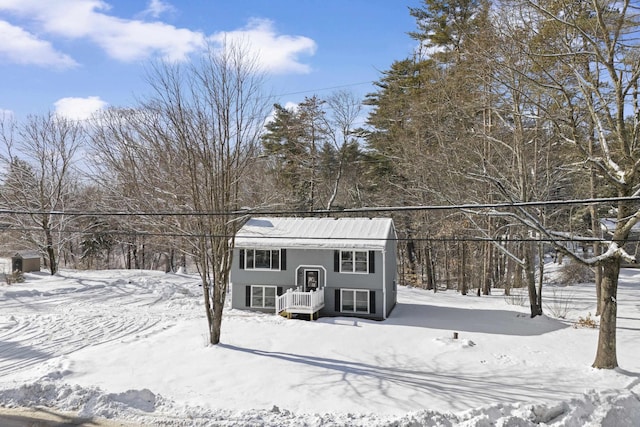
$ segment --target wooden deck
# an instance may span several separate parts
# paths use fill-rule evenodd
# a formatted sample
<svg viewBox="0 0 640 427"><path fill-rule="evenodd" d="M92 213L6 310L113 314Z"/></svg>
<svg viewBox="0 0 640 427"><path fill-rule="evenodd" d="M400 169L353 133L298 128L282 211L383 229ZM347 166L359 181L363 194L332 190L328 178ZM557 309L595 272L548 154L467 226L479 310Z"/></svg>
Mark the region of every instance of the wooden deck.
<svg viewBox="0 0 640 427"><path fill-rule="evenodd" d="M276 313L279 314L283 312L291 314L308 314L313 315L321 310L324 306L324 291L316 291L306 292L294 291L290 289L282 295L277 297L276 304Z"/></svg>

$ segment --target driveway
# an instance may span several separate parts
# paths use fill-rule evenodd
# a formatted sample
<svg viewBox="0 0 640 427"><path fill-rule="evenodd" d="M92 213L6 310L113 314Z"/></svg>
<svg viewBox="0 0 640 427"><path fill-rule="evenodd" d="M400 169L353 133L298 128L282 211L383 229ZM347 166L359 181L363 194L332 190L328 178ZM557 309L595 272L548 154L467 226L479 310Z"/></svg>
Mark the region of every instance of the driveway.
<svg viewBox="0 0 640 427"><path fill-rule="evenodd" d="M55 411L43 407L33 408L4 408L0 407L0 425L4 427L69 427L73 426L110 427L135 427L135 424L99 418L88 418L78 417L74 414Z"/></svg>

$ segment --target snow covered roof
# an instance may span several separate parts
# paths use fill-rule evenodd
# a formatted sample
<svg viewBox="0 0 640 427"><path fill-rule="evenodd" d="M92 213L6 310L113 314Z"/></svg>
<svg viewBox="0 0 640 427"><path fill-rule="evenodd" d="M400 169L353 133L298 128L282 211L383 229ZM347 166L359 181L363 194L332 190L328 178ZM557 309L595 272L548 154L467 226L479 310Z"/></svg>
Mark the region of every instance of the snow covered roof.
<svg viewBox="0 0 640 427"><path fill-rule="evenodd" d="M600 222L602 230L607 233L612 234L615 230L617 222L618 222L616 218L601 218ZM632 228L631 233L640 233L640 223L636 223Z"/></svg>
<svg viewBox="0 0 640 427"><path fill-rule="evenodd" d="M39 252L35 251L30 251L24 250L26 251L19 251L13 256L15 257L19 257L23 259L37 259L41 258Z"/></svg>
<svg viewBox="0 0 640 427"><path fill-rule="evenodd" d="M344 248L367 249L383 249L389 237L395 237L393 230L393 221L389 218L298 218L262 217L260 218L251 218L239 231L236 236L235 246L242 248L262 247L293 248L322 248L339 249Z"/></svg>

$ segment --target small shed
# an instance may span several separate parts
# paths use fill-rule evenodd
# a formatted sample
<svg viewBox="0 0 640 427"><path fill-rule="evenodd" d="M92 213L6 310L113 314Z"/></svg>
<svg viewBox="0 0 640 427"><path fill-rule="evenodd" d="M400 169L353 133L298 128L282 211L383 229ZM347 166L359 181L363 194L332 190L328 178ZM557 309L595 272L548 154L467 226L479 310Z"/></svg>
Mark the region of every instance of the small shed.
<svg viewBox="0 0 640 427"><path fill-rule="evenodd" d="M12 258L12 272L18 271L21 272L27 272L40 271L40 263L41 261L39 252L34 251L18 251Z"/></svg>

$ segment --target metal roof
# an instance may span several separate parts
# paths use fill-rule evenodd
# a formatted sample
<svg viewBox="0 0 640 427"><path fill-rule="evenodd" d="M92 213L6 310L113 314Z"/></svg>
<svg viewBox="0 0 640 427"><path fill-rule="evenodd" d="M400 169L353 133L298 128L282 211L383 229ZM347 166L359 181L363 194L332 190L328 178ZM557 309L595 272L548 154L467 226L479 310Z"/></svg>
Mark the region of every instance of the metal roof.
<svg viewBox="0 0 640 427"><path fill-rule="evenodd" d="M239 231L236 236L235 247L246 248L319 248L340 249L344 248L365 249L383 249L386 245L389 238L396 238L392 219L388 218L323 218L261 217L259 218L251 218Z"/></svg>

